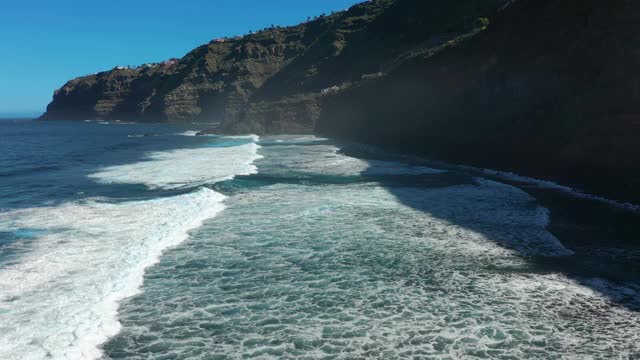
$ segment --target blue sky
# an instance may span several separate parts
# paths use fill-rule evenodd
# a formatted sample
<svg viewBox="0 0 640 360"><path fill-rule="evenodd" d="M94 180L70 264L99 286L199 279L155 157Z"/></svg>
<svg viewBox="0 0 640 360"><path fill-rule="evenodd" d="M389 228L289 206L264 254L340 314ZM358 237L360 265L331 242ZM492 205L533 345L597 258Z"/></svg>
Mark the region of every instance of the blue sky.
<svg viewBox="0 0 640 360"><path fill-rule="evenodd" d="M5 0L0 11L0 116L35 115L43 112L50 101L54 90L75 77L109 69L117 65L134 65L182 56L195 47L218 37L240 34L272 25L290 25L298 23L313 15L347 8L360 0L157 0L151 1L129 0Z"/></svg>

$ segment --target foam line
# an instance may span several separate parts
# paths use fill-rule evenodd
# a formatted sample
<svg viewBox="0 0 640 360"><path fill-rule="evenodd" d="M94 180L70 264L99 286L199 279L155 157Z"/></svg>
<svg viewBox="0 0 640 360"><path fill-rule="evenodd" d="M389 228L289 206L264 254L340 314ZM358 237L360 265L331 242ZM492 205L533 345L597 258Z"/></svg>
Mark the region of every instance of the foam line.
<svg viewBox="0 0 640 360"><path fill-rule="evenodd" d="M38 237L35 249L24 257L20 263L0 269L0 359L92 359L101 357L100 345L119 332L121 326L117 319L118 302L138 293L147 267L157 263L163 250L176 245L187 239L189 231L199 227L203 221L214 216L224 208L223 195L209 189L203 188L192 193L168 198L113 204L96 201L70 203L55 207L20 210L7 214L4 218L12 221L1 223L0 227L38 228L49 230Z"/></svg>
<svg viewBox="0 0 640 360"><path fill-rule="evenodd" d="M575 197L599 202L630 211L636 212L640 212L640 205L612 200L607 198L586 193L581 190L567 186L558 184L551 181L537 179L524 176L513 173L488 169L481 169L470 167L465 167L478 170L485 174L495 176L507 180L533 185L539 188L557 190L568 194Z"/></svg>
<svg viewBox="0 0 640 360"><path fill-rule="evenodd" d="M230 147L208 147L189 149L181 149L149 153L143 161L129 164L106 167L88 176L101 183L110 184L118 183L125 184L143 184L152 189L176 189L197 186L231 179L236 175L247 175L254 174L257 170L253 162L262 157L256 153L260 147L254 142ZM257 135L248 138L257 141Z"/></svg>

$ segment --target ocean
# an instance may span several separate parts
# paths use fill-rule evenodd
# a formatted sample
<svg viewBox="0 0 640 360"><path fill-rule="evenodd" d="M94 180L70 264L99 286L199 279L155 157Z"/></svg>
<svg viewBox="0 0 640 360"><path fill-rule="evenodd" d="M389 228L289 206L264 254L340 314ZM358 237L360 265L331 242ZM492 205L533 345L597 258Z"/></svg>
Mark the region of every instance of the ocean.
<svg viewBox="0 0 640 360"><path fill-rule="evenodd" d="M526 189L485 174L414 162L389 155L361 155L363 151L348 151L348 145L312 136L194 136L198 128L172 125L95 122L42 122L27 120L1 120L0 129L0 359L428 359L484 358L489 359L599 359L640 357L640 280L636 275L640 251L617 243L581 245L580 239L561 240L551 231L554 214ZM608 262L619 266L615 272L599 272L594 265Z"/></svg>

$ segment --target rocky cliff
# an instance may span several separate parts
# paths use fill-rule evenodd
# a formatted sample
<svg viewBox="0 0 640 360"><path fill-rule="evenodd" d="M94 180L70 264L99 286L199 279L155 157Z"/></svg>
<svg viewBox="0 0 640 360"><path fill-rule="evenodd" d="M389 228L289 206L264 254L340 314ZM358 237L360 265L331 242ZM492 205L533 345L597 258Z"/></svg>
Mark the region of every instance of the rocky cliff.
<svg viewBox="0 0 640 360"><path fill-rule="evenodd" d="M72 80L55 92L53 101L48 107L43 119L116 119L157 122L217 122L235 118L254 91L262 86L265 80L279 70L283 65L303 52L306 43L313 41L313 35L309 35L305 25L291 28L274 29L240 39L219 39L197 48L182 58L158 64L149 64L134 68L117 67L112 70Z"/></svg>
<svg viewBox="0 0 640 360"><path fill-rule="evenodd" d="M220 123L226 132L313 132L319 112L322 89L359 83L364 76L385 71L418 50L434 46L475 28L475 19L493 12L504 0L465 0L454 2L439 0L377 0L360 3L345 11L322 16L297 26L283 28L275 27L241 37L215 40L194 50L181 59L161 64L150 64L134 68L119 68L72 80L56 91L43 119L116 119L134 121Z"/></svg>
<svg viewBox="0 0 640 360"><path fill-rule="evenodd" d="M368 143L448 161L510 171L559 182L618 199L640 202L640 92L640 4L630 0L378 0L361 3L346 11L322 17L294 27L269 29L237 39L215 41L200 47L173 63L129 69L117 69L73 80L56 92L44 119L122 119L138 121L207 122L219 124L217 131L232 133L290 133L315 132L329 136Z"/></svg>
<svg viewBox="0 0 640 360"><path fill-rule="evenodd" d="M517 172L535 177L553 180L619 199L640 202L640 71L640 3L624 0L522 0L511 2L492 17L490 26L484 31L448 46L446 50L415 57L384 78L356 86L326 98L317 130L323 134L372 143L448 161Z"/></svg>

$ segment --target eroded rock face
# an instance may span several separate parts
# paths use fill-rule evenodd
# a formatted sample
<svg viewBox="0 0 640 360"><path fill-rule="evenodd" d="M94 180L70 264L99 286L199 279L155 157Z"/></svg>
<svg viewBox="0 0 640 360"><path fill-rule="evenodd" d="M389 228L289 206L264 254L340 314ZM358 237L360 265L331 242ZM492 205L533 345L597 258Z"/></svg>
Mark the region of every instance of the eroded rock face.
<svg viewBox="0 0 640 360"><path fill-rule="evenodd" d="M136 121L165 121L169 122L210 121L218 122L236 118L254 91L262 86L266 79L282 68L289 61L302 53L308 43L316 40L303 24L295 27L274 29L242 38L213 41L194 50L181 59L159 64L131 69L121 68L71 80L55 93L53 101L48 107L43 119L124 119Z"/></svg>
<svg viewBox="0 0 640 360"><path fill-rule="evenodd" d="M444 0L378 0L360 3L345 11L321 17L298 26L270 29L240 38L215 41L197 48L181 59L168 63L130 69L120 68L72 80L57 91L43 119L121 119L131 121L174 122L203 122L222 123L225 131L278 132L313 132L318 113L320 90L358 82L367 74L374 74L391 67L399 60L428 43L438 43L438 33L466 32L476 16L489 14L507 0L486 0L481 7L473 0L465 0L454 4Z"/></svg>
<svg viewBox="0 0 640 360"><path fill-rule="evenodd" d="M248 39L231 40L224 42L215 42L199 47L181 59L162 64L132 68L115 68L109 71L74 79L55 92L53 101L48 107L43 119L118 119L161 122L220 121L236 116L239 108L245 104L254 90L262 85L265 79L281 68L285 62L298 54L299 43L303 33L301 29L293 28L280 31L275 29L270 37L256 35Z"/></svg>

